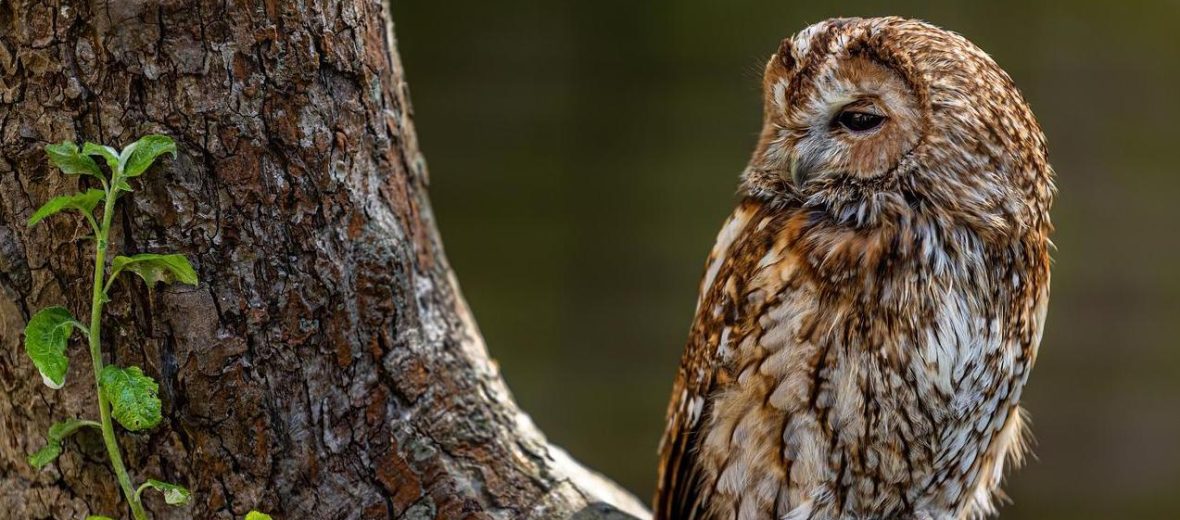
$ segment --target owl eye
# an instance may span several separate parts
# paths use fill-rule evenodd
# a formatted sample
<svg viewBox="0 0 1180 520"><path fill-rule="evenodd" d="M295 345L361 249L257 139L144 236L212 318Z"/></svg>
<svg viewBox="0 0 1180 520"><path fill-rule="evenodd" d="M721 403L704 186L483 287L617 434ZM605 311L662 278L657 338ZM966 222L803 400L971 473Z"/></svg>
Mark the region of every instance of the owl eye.
<svg viewBox="0 0 1180 520"><path fill-rule="evenodd" d="M847 129L853 132L866 132L876 128L884 122L885 117L877 114L850 110L840 112L836 119L837 123Z"/></svg>

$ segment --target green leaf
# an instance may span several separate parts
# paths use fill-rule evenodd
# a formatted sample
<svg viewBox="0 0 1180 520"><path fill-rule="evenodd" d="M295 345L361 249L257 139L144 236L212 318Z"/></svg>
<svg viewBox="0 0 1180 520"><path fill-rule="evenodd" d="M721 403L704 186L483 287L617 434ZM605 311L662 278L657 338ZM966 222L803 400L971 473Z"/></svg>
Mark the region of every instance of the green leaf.
<svg viewBox="0 0 1180 520"><path fill-rule="evenodd" d="M271 516L267 514L254 510L252 510L245 516L244 520L273 520Z"/></svg>
<svg viewBox="0 0 1180 520"><path fill-rule="evenodd" d="M185 488L181 486L153 479L148 479L144 485L155 489L163 493L166 504L173 505L185 505L190 501L191 493Z"/></svg>
<svg viewBox="0 0 1180 520"><path fill-rule="evenodd" d="M52 462L62 454L62 447L60 442L50 442L44 447L30 455L27 459L30 465L39 470Z"/></svg>
<svg viewBox="0 0 1180 520"><path fill-rule="evenodd" d="M102 371L99 380L101 390L105 398L110 402L113 416L125 429L132 431L142 431L156 426L161 420L161 402L158 396L158 385L151 377L144 375L139 367L122 368L108 364Z"/></svg>
<svg viewBox="0 0 1180 520"><path fill-rule="evenodd" d="M139 275L147 284L150 289L160 282L168 283L177 282L193 285L198 285L198 278L195 271L185 256L178 254L161 255L157 254L139 254L132 257L118 256L113 260L112 279L124 270L130 271Z"/></svg>
<svg viewBox="0 0 1180 520"><path fill-rule="evenodd" d="M27 225L31 227L47 217L68 209L75 209L86 214L91 214L100 201L104 198L105 192L99 189L90 189L85 192L55 197L40 207L29 219Z"/></svg>
<svg viewBox="0 0 1180 520"><path fill-rule="evenodd" d="M131 178L139 176L149 168L157 157L165 153L171 153L174 159L176 155L176 147L174 141L169 136L153 134L145 136L123 149L119 159L124 177Z"/></svg>
<svg viewBox="0 0 1180 520"><path fill-rule="evenodd" d="M59 144L51 144L46 146L46 151L52 163L67 174L76 174L91 175L102 179L102 174L96 162L89 156L79 152L77 145L70 141L64 141Z"/></svg>
<svg viewBox="0 0 1180 520"><path fill-rule="evenodd" d="M62 443L64 439L76 432L80 428L89 426L94 427L101 427L98 423L91 421L74 419L53 423L48 432L45 446L28 457L28 462L37 469L42 468L57 458L63 451Z"/></svg>
<svg viewBox="0 0 1180 520"><path fill-rule="evenodd" d="M119 163L119 152L112 147L89 142L83 144L82 153L86 155L91 155L103 157L112 173L117 170Z"/></svg>
<svg viewBox="0 0 1180 520"><path fill-rule="evenodd" d="M65 350L76 321L66 308L58 306L44 308L31 318L25 328L25 351L39 371L46 385L54 389L59 389L64 385L66 373L68 369L68 359L65 354Z"/></svg>

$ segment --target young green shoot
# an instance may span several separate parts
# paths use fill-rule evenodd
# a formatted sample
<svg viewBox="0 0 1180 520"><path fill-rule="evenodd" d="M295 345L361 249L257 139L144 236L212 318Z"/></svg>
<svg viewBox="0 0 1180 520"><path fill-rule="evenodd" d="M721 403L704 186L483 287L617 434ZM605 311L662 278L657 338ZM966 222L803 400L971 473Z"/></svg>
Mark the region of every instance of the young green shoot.
<svg viewBox="0 0 1180 520"><path fill-rule="evenodd" d="M124 463L113 422L129 431L136 432L154 429L162 420L157 382L137 367L122 367L104 364L102 345L102 314L112 282L124 271L135 273L147 283L150 291L159 282L198 285L198 276L186 257L176 254L144 254L114 257L108 267L109 237L116 203L122 194L133 191L128 181L145 173L159 156L167 153L176 156L176 146L169 136L149 134L121 150L88 142L80 148L70 141L46 146L50 162L65 174L93 178L101 187L74 194L55 197L36 210L27 221L31 227L48 217L70 210L79 212L92 230L95 246L89 324L76 319L65 306L53 306L40 310L29 319L25 331L25 349L46 385L55 390L65 385L69 367L67 348L74 331L79 331L88 342L98 406L98 419L69 419L53 424L47 433L45 446L29 456L28 462L38 470L51 463L63 452L65 439L82 428L100 430L113 472L135 520L148 520L142 499L143 492L149 490L161 493L167 505L182 506L189 502L191 495L185 487L149 478L136 488ZM104 159L109 173L104 173L93 157ZM110 520L103 516L89 516L93 520Z"/></svg>

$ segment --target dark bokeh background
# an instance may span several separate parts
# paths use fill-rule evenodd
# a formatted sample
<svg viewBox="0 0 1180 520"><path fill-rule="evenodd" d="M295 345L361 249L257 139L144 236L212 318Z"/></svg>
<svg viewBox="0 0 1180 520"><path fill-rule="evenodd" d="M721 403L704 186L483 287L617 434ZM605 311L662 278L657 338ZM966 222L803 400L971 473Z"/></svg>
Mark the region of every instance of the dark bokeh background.
<svg viewBox="0 0 1180 520"><path fill-rule="evenodd" d="M1025 396L1038 442L1036 457L1006 485L1016 504L1004 509L1004 519L1180 518L1180 236L1177 217L1180 108L1180 2L942 2L937 4L848 2L838 9L815 2L618 1L478 2L394 0L396 27L412 90L421 142L431 166L433 201L451 259L490 345L518 399L552 440L645 498L653 488L656 450L670 385L693 310L696 284L719 224L732 206L734 189L759 129L759 71L782 37L829 16L894 14L916 17L959 31L991 53L1020 85L1046 129L1059 179L1053 300L1040 360Z"/></svg>

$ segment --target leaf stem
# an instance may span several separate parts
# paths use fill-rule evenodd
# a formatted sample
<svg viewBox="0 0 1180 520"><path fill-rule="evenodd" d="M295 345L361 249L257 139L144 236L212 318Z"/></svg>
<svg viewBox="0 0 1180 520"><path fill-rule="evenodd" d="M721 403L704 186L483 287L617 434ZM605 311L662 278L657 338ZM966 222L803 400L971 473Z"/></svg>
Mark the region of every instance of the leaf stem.
<svg viewBox="0 0 1180 520"><path fill-rule="evenodd" d="M102 221L97 230L91 313L90 333L88 337L100 413L100 425L108 455L119 484L130 505L135 520L147 520L147 515L137 493L133 490L132 485L124 464L111 419L110 404L105 397L99 384L99 380L103 367L101 344L101 320L103 308L106 301L104 286L105 264L111 223L113 216L117 193L104 179L103 185L106 192ZM122 172L116 171L112 173L112 184L116 184Z"/></svg>
<svg viewBox="0 0 1180 520"><path fill-rule="evenodd" d="M95 219L91 213L86 211L82 212L92 229L95 234L96 240L100 231L100 228Z"/></svg>
<svg viewBox="0 0 1180 520"><path fill-rule="evenodd" d="M103 295L107 294L111 286L115 280L118 273L117 272L113 272L103 287Z"/></svg>
<svg viewBox="0 0 1180 520"><path fill-rule="evenodd" d="M137 501L141 501L141 497L142 491L149 487L151 483L145 482L139 486L135 491L135 498Z"/></svg>
<svg viewBox="0 0 1180 520"><path fill-rule="evenodd" d="M83 427L90 427L101 430L102 426L101 423L91 420L79 420L73 423L72 427L65 428L61 433L62 438L67 437Z"/></svg>
<svg viewBox="0 0 1180 520"><path fill-rule="evenodd" d="M71 320L71 324L80 332L84 335L88 337L90 333L89 327L85 324L79 321L75 320Z"/></svg>

